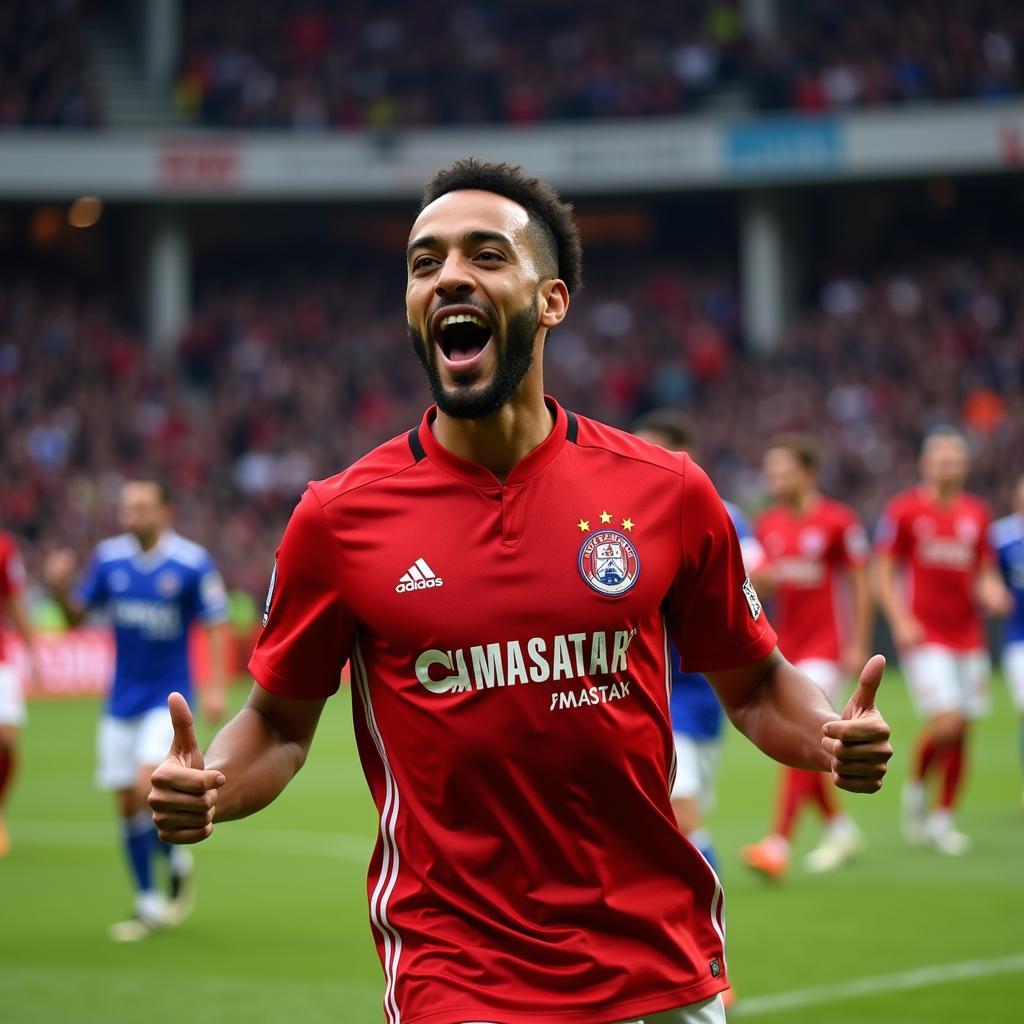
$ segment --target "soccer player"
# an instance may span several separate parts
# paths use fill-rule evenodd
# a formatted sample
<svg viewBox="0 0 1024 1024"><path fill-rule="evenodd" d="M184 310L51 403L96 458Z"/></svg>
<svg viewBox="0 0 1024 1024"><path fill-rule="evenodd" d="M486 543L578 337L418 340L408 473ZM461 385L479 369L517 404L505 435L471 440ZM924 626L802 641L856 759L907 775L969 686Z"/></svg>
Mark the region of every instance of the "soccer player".
<svg viewBox="0 0 1024 1024"><path fill-rule="evenodd" d="M988 707L989 660L980 612L1005 615L1011 602L996 569L988 537L991 514L982 500L964 491L969 462L966 439L954 428L944 427L931 432L924 441L919 462L921 484L891 499L876 528L878 602L888 619L910 689L925 724L919 738L912 773L903 790L903 832L908 841L917 845L930 844L947 855L962 855L969 850L970 838L955 828L953 814L961 788L970 721L983 715ZM929 816L926 783L930 774L939 775L937 804Z"/></svg>
<svg viewBox="0 0 1024 1024"><path fill-rule="evenodd" d="M765 564L756 577L757 585L773 591L780 649L835 702L839 699L847 674L858 672L867 654L872 622L872 606L866 566L870 547L864 530L853 510L821 494L818 488L818 451L811 439L793 435L771 441L762 460L767 489L776 503L759 517L754 527L765 553ZM859 852L864 844L860 831L838 803L829 780L821 773L790 767L782 771L779 807L772 834L742 850L744 863L772 880L785 876L789 866L791 837L802 807L809 804L820 812L826 824L821 843L804 859L807 870L818 873L835 869Z"/></svg>
<svg viewBox="0 0 1024 1024"><path fill-rule="evenodd" d="M10 841L6 824L5 809L17 763L18 745L18 733L25 721L25 707L20 678L5 646L4 627L5 615L25 646L30 671L34 671L34 640L22 596L25 583L24 568L13 538L0 530L0 859L9 853Z"/></svg>
<svg viewBox="0 0 1024 1024"><path fill-rule="evenodd" d="M384 1004L388 1021L594 1024L642 1019L648 1024L721 1022L725 974L721 888L708 864L675 826L667 787L673 748L668 706L671 640L682 651L684 669L707 672L735 723L771 754L832 775L855 791L877 791L889 757L888 728L874 704L884 661L872 658L842 718L813 684L784 660L743 568L736 535L708 479L691 461L569 412L544 395L542 352L580 282L580 245L569 210L549 187L506 165L467 160L440 172L429 184L408 244L406 314L413 349L425 368L436 402L417 425L329 480L310 484L285 530L251 667L257 681L246 706L219 734L203 757L185 703L171 695L175 743L152 779L150 802L162 838L179 844L204 840L218 823L252 813L278 796L306 756L326 699L337 690L343 664L352 662L354 723L363 768L381 819L368 880L370 915L385 976Z"/></svg>
<svg viewBox="0 0 1024 1024"><path fill-rule="evenodd" d="M227 640L227 604L224 584L207 551L171 530L170 495L164 483L147 478L126 482L121 489L119 512L124 534L100 542L78 586L72 589L77 567L71 551L52 552L46 566L47 579L71 626L80 623L90 608L105 608L113 624L116 650L116 670L97 739L97 783L115 792L125 851L135 890L134 916L110 927L110 938L122 942L140 941L164 925L180 923L191 909L194 896L192 858L187 850L176 849L158 839L146 802L151 772L162 761L173 732L167 706L170 692L192 695L188 645L190 628L197 620L208 629L211 673L201 695L206 716L215 723L225 712ZM153 861L166 858L171 892L169 903L155 886Z"/></svg>
<svg viewBox="0 0 1024 1024"><path fill-rule="evenodd" d="M1024 475L1017 482L1014 499L1015 512L993 524L991 535L1000 570L1013 599L1013 609L1005 627L1003 654L1003 668L1016 709L1021 714L1020 737L1020 754L1024 768Z"/></svg>
<svg viewBox="0 0 1024 1024"><path fill-rule="evenodd" d="M670 710L676 758L675 774L670 793L672 807L679 829L718 871L717 861L710 832L704 827L703 817L713 804L715 783L721 753L724 713L715 691L702 674L681 671L679 653L673 646ZM695 431L688 417L675 409L656 409L639 418L632 428L637 437L671 451L692 455ZM735 530L740 544L745 571L750 575L760 568L764 558L761 544L753 535L741 510L727 500L724 504Z"/></svg>

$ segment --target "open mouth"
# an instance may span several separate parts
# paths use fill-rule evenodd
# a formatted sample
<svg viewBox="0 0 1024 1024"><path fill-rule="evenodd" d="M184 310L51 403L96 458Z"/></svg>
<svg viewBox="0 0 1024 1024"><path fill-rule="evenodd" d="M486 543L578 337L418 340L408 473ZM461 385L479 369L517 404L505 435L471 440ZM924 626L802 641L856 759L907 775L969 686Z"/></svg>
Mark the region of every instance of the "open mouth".
<svg viewBox="0 0 1024 1024"><path fill-rule="evenodd" d="M435 317L434 337L445 362L453 369L465 370L473 367L479 360L490 341L492 336L492 330L485 318L476 311L465 309L458 310L449 310Z"/></svg>

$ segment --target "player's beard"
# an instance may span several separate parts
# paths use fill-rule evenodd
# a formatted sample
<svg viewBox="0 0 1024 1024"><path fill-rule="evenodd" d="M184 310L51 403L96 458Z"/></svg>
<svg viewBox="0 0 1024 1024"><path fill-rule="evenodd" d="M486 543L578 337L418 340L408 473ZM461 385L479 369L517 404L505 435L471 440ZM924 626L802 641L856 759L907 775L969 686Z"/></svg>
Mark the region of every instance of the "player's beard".
<svg viewBox="0 0 1024 1024"><path fill-rule="evenodd" d="M493 415L509 401L532 366L534 355L534 342L539 324L539 307L536 295L530 304L512 316L508 321L504 345L499 347L494 337L490 341L495 347L495 366L491 382L477 391L472 384L458 385L448 388L442 383L436 360L436 345L432 342L426 343L421 332L410 325L408 329L412 346L426 373L431 393L438 408L448 416L461 419L478 419Z"/></svg>

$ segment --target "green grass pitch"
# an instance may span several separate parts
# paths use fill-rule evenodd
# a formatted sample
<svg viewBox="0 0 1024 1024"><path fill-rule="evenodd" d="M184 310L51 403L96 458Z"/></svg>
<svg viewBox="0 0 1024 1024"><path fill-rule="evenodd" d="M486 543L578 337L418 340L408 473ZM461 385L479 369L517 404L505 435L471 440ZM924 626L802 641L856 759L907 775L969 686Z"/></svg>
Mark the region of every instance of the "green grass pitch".
<svg viewBox="0 0 1024 1024"><path fill-rule="evenodd" d="M14 847L0 867L0 1015L5 1024L157 1024L300 1021L304 1024L381 1024L382 979L367 918L364 877L377 821L356 761L346 691L329 703L307 768L276 804L252 820L221 825L211 841L198 849L200 901L187 925L134 946L115 946L105 937L106 926L129 911L130 899L109 798L92 787L92 744L98 705L92 701L35 704L23 740L22 768L8 814ZM739 997L737 1019L793 1024L929 1024L1024 1021L1024 833L1016 719L1000 680L995 683L995 710L977 731L961 823L975 840L975 850L961 861L905 846L897 831L898 792L916 726L901 681L890 672L879 701L893 724L896 755L886 789L878 796L847 799L870 844L860 861L828 876L809 877L797 867L784 885L766 886L738 865L738 847L762 835L772 808L777 769L737 734L729 735L713 820L727 895L730 971ZM818 836L818 823L805 818L796 848L797 862ZM971 961L980 967L965 978L950 970L909 972ZM795 1005L773 1009L762 997L796 992ZM843 988L857 979L871 979L862 993Z"/></svg>

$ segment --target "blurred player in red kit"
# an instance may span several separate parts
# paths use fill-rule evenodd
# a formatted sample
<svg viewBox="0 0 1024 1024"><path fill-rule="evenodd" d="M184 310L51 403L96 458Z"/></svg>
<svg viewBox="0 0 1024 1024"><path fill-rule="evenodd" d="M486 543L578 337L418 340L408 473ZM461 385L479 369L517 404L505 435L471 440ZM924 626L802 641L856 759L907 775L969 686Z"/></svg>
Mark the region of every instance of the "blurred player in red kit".
<svg viewBox="0 0 1024 1024"><path fill-rule="evenodd" d="M22 596L25 583L24 568L13 539L9 534L0 531L0 858L8 854L10 842L5 817L6 803L16 766L18 732L25 722L25 706L21 680L12 659L9 644L4 635L6 618L25 644L28 664L34 666L33 638Z"/></svg>
<svg viewBox="0 0 1024 1024"><path fill-rule="evenodd" d="M859 672L867 653L872 622L872 607L867 570L869 543L854 510L821 494L817 485L818 457L816 446L808 437L794 436L777 438L766 450L763 461L765 483L776 504L761 515L754 528L765 554L764 567L754 576L759 588L775 593L774 615L781 651L817 684L834 704L839 698L846 678ZM777 818L772 834L741 851L746 865L774 880L787 873L790 857L790 839L801 809L808 803L820 812L827 824L821 842L806 858L805 867L812 872L832 871L858 852L864 845L860 831L839 804L830 781L821 773L786 767L783 771Z"/></svg>
<svg viewBox="0 0 1024 1024"><path fill-rule="evenodd" d="M249 815L274 799L303 764L326 700L337 690L344 663L352 665L354 724L363 768L381 819L367 886L389 1024L535 1023L557 1019L561 1024L711 1024L722 1021L725 978L722 888L707 862L677 829L668 793L674 748L669 710L670 642L677 643L686 669L705 672L737 726L772 756L828 772L854 792L876 792L891 754L886 724L874 705L884 660L871 658L843 717L781 654L743 567L737 536L712 485L691 460L567 411L543 393L543 352L550 331L562 323L581 278L579 239L569 209L549 187L510 166L466 160L438 173L428 186L407 247L406 321L414 352L423 365L436 402L412 430L386 443L334 478L310 484L285 530L250 670L257 679L246 708L220 732L203 758L184 702L170 697L176 737L168 758L153 774L150 802L162 839L183 844L204 840L218 822Z"/></svg>
<svg viewBox="0 0 1024 1024"><path fill-rule="evenodd" d="M928 844L949 855L961 855L969 850L970 838L954 827L953 814L961 790L970 720L981 717L988 709L990 664L981 613L1008 614L1011 598L999 576L989 538L991 515L984 501L964 491L970 461L966 439L953 428L940 428L924 439L919 465L921 484L892 498L879 521L876 543L878 598L888 620L913 699L926 723L920 736L911 776L903 790L903 831L909 843ZM937 804L929 816L926 783L931 774L939 777Z"/></svg>

